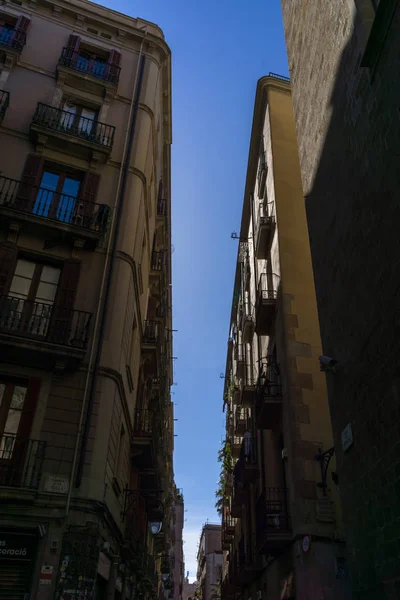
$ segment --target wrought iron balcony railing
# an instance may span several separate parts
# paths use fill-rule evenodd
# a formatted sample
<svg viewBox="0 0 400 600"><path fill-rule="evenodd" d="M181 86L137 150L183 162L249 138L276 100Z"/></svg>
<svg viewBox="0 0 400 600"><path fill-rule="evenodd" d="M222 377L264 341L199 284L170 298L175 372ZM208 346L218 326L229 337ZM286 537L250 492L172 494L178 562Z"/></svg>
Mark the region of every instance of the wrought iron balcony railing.
<svg viewBox="0 0 400 600"><path fill-rule="evenodd" d="M243 465L257 465L257 438L248 436L247 437L245 433L242 443L240 453L240 457L239 462Z"/></svg>
<svg viewBox="0 0 400 600"><path fill-rule="evenodd" d="M284 488L274 487L267 487L261 495L256 504L256 511L257 529L261 532L269 532L273 533L290 531L290 521L288 507L288 490Z"/></svg>
<svg viewBox="0 0 400 600"><path fill-rule="evenodd" d="M269 77L273 77L273 78L282 80L283 81L290 82L290 78L286 76L284 76L271 72L269 72L268 75Z"/></svg>
<svg viewBox="0 0 400 600"><path fill-rule="evenodd" d="M91 316L91 313L72 309L55 309L54 305L32 301L12 296L0 296L0 332L31 339L37 339L59 345L81 349L85 349L88 341Z"/></svg>
<svg viewBox="0 0 400 600"><path fill-rule="evenodd" d="M276 300L277 296L277 291L280 279L279 275L266 273L261 273L260 275L258 289L258 301L272 301Z"/></svg>
<svg viewBox="0 0 400 600"><path fill-rule="evenodd" d="M164 250L160 250L162 251L154 251L152 252L151 261L151 270L154 271L161 271L164 269L165 263L165 257L166 255Z"/></svg>
<svg viewBox="0 0 400 600"><path fill-rule="evenodd" d="M11 434L4 434L0 436L0 486L8 486L35 489L38 489L42 473L42 469L47 442L33 439L23 439Z"/></svg>
<svg viewBox="0 0 400 600"><path fill-rule="evenodd" d="M135 412L134 427L134 431L136 436L143 435L150 435L153 433L154 417L154 412L149 409L140 409Z"/></svg>
<svg viewBox="0 0 400 600"><path fill-rule="evenodd" d="M110 209L107 205L94 203L80 198L57 192L41 187L34 186L20 181L0 176L0 207L8 208L49 220L55 221L83 229L99 233L103 232L107 224Z"/></svg>
<svg viewBox="0 0 400 600"><path fill-rule="evenodd" d="M160 340L160 325L158 321L152 320L147 320L144 322L143 339L144 344L157 344Z"/></svg>
<svg viewBox="0 0 400 600"><path fill-rule="evenodd" d="M82 51L75 51L70 48L63 48L59 61L59 65L72 69L78 72L90 75L98 79L114 84L118 84L121 69L119 66L111 65L99 60L94 59L89 54Z"/></svg>
<svg viewBox="0 0 400 600"><path fill-rule="evenodd" d="M95 119L79 116L72 112L41 103L38 103L32 119L32 124L54 131L74 137L84 141L92 143L110 150L113 146L115 131L115 127L100 122Z"/></svg>
<svg viewBox="0 0 400 600"><path fill-rule="evenodd" d="M4 117L6 112L9 105L9 92L0 90L0 123Z"/></svg>
<svg viewBox="0 0 400 600"><path fill-rule="evenodd" d="M19 52L21 52L26 42L26 33L9 27L5 25L0 26L0 45L3 45L13 49Z"/></svg>

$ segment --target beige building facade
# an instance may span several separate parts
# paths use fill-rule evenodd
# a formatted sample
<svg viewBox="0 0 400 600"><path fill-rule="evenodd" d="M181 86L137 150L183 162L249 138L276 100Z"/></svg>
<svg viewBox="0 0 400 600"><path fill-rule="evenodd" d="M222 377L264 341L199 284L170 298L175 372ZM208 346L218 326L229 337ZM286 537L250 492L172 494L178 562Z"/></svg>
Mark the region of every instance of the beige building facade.
<svg viewBox="0 0 400 600"><path fill-rule="evenodd" d="M173 499L173 408L170 397L172 374L170 145L171 141L171 56L160 28L140 19L134 19L83 0L52 2L38 0L2 3L0 14L0 496L1 585L16 599L131 598L138 594L162 598L161 557L170 551Z"/></svg>
<svg viewBox="0 0 400 600"><path fill-rule="evenodd" d="M219 524L210 524L208 523L203 526L201 534L197 559L198 561L197 582L198 596L203 600L215 600L218 598L222 571L222 566L221 527Z"/></svg>
<svg viewBox="0 0 400 600"><path fill-rule="evenodd" d="M284 600L350 599L351 595L345 571L345 546L341 529L340 500L335 483L333 445L325 379L319 365L321 345L307 228L303 197L289 79L271 73L259 80L256 93L232 307L225 379L224 406L226 413L226 438L222 451L222 476L221 481L222 545L224 552L222 598L241 598L257 600Z"/></svg>

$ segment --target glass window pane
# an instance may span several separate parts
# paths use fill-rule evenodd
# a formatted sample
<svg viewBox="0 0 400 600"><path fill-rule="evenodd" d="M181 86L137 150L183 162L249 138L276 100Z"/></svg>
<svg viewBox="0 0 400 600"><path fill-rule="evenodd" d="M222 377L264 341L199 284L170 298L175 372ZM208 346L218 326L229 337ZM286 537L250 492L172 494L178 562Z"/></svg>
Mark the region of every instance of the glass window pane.
<svg viewBox="0 0 400 600"><path fill-rule="evenodd" d="M15 409L22 410L24 403L27 391L27 387L23 386L16 386L15 385L11 403L11 408Z"/></svg>
<svg viewBox="0 0 400 600"><path fill-rule="evenodd" d="M10 409L8 413L4 430L4 434L11 434L15 435L18 431L20 421L22 412L19 410Z"/></svg>
<svg viewBox="0 0 400 600"><path fill-rule="evenodd" d="M63 185L62 192L62 193L70 196L77 197L80 185L80 181L72 178L66 177Z"/></svg>
<svg viewBox="0 0 400 600"><path fill-rule="evenodd" d="M36 263L33 262L20 259L21 260L18 260L15 272L16 274L32 279L34 272L36 264Z"/></svg>
<svg viewBox="0 0 400 600"><path fill-rule="evenodd" d="M41 275L40 280L47 283L52 283L56 285L58 284L60 273L60 269L54 267L48 266L43 266L42 272Z"/></svg>
<svg viewBox="0 0 400 600"><path fill-rule="evenodd" d="M59 179L60 176L58 174L45 171L43 174L40 186L53 191L56 191Z"/></svg>
<svg viewBox="0 0 400 600"><path fill-rule="evenodd" d="M14 275L10 288L10 296L14 296L20 298L27 298L31 284L31 280Z"/></svg>
<svg viewBox="0 0 400 600"><path fill-rule="evenodd" d="M57 289L57 285L43 282L40 282L38 288L36 295L35 301L38 302L49 303L53 303Z"/></svg>

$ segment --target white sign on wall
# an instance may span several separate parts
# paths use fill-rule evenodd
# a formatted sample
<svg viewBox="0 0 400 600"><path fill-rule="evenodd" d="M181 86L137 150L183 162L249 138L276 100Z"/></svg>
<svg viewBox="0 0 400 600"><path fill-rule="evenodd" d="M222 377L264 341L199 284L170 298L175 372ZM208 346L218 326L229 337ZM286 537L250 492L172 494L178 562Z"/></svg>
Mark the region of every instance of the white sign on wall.
<svg viewBox="0 0 400 600"><path fill-rule="evenodd" d="M44 487L44 491L46 492L64 494L68 493L69 487L69 478L61 476L53 475L46 475Z"/></svg>
<svg viewBox="0 0 400 600"><path fill-rule="evenodd" d="M342 432L341 435L341 439L343 451L346 452L353 444L353 436L351 424L348 424Z"/></svg>

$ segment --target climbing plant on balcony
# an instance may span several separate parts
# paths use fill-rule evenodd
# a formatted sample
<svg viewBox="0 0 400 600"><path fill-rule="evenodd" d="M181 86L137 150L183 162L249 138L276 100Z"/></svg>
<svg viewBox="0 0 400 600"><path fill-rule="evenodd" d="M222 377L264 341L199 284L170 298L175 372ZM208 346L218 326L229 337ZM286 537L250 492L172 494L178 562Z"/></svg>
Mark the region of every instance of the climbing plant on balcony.
<svg viewBox="0 0 400 600"><path fill-rule="evenodd" d="M227 482L233 472L233 460L231 442L226 438L222 446L219 451L217 460L221 465L220 475L217 489L215 494L217 499L215 505L218 513L222 516L225 503L229 498L227 491Z"/></svg>

